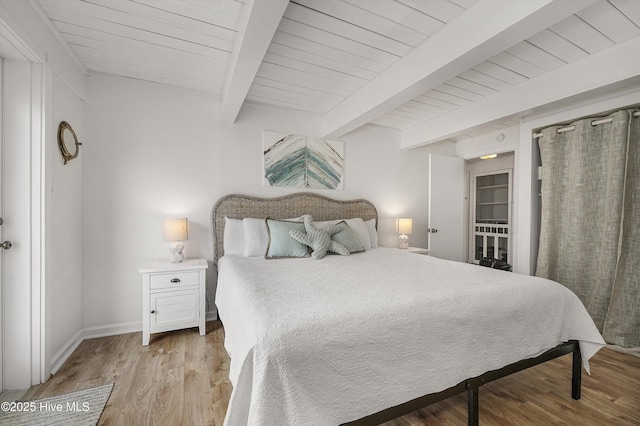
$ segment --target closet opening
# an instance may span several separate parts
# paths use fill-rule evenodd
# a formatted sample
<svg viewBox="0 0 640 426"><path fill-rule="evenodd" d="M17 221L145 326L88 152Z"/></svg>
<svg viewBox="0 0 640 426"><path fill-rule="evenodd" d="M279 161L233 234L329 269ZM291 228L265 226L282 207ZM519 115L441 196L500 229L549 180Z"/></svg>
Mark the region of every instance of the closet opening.
<svg viewBox="0 0 640 426"><path fill-rule="evenodd" d="M465 171L467 178L468 219L467 258L468 263L481 264L490 260L499 261L503 264L512 264L513 222L513 178L514 156L512 151L487 158L467 160L465 164Z"/></svg>

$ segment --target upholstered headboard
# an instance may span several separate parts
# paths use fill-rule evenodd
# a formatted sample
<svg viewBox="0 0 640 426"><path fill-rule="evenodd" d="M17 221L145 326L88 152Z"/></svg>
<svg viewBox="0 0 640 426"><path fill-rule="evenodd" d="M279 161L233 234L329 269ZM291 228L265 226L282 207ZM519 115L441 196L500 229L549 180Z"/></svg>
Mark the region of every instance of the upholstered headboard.
<svg viewBox="0 0 640 426"><path fill-rule="evenodd" d="M227 195L218 200L212 209L211 218L211 228L213 236L214 264L224 255L223 243L225 216L233 219L254 218L264 218L283 219L301 216L305 214L311 214L315 220L321 221L325 220L344 219L359 217L365 220L376 219L376 228L378 221L378 215L375 206L370 202L364 199L348 200L337 200L313 193L296 193L284 196L272 198L261 198L236 194Z"/></svg>

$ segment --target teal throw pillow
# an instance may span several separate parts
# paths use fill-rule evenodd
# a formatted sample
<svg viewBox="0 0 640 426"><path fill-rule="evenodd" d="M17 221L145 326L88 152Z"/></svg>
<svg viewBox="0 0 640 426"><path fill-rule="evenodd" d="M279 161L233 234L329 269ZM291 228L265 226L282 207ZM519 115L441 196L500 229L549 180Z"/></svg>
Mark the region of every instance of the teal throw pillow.
<svg viewBox="0 0 640 426"><path fill-rule="evenodd" d="M300 222L277 220L267 218L266 222L269 235L269 241L266 252L265 257L269 259L278 258L292 258L309 257L309 252L307 246L291 238L289 233L293 230L304 231L305 225Z"/></svg>
<svg viewBox="0 0 640 426"><path fill-rule="evenodd" d="M331 237L332 240L343 245L348 249L350 253L364 252L365 250L360 241L353 232L349 226L345 221L341 221L335 225L336 231Z"/></svg>

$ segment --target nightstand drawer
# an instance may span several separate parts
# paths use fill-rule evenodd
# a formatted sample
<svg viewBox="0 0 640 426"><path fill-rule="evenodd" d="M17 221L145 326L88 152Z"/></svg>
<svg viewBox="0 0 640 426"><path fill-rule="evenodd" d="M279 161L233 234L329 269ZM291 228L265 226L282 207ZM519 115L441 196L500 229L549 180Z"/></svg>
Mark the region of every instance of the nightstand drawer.
<svg viewBox="0 0 640 426"><path fill-rule="evenodd" d="M154 274L150 276L150 290L171 288L187 286L199 285L199 271L190 271L188 272L175 272L163 274Z"/></svg>

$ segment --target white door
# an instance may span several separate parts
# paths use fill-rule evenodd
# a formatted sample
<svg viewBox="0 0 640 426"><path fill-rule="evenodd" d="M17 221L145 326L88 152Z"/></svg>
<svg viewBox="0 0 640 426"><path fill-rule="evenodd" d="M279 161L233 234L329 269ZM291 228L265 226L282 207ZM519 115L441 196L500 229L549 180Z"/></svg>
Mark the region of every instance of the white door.
<svg viewBox="0 0 640 426"><path fill-rule="evenodd" d="M42 81L41 67L28 62L4 59L2 69L2 134L2 179L0 183L2 194L2 215L4 223L1 227L0 242L12 241L11 249L0 249L2 281L2 386L3 390L25 389L41 381L41 336L40 332L41 318L40 244L41 240L40 215L42 211L40 207L40 168L37 161L40 157L41 144L36 142L41 134L39 124L38 82Z"/></svg>
<svg viewBox="0 0 640 426"><path fill-rule="evenodd" d="M462 158L429 154L429 207L428 218L430 255L441 258L457 261L464 261L464 192L465 164Z"/></svg>

